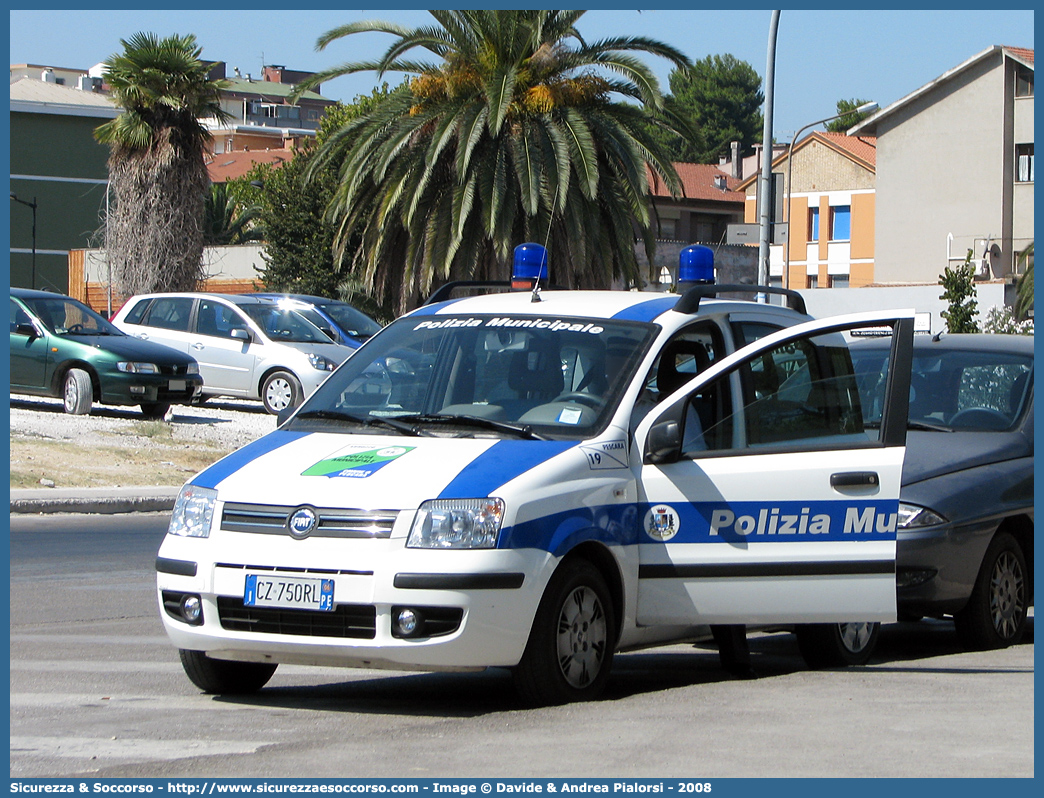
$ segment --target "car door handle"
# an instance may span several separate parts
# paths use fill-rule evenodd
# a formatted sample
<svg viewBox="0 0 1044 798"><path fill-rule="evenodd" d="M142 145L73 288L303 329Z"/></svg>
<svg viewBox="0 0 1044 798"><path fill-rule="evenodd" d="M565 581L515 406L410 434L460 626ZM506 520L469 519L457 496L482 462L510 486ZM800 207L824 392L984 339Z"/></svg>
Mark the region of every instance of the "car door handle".
<svg viewBox="0 0 1044 798"><path fill-rule="evenodd" d="M873 487L878 486L880 482L878 474L874 472L843 472L830 475L830 485L835 488L868 487Z"/></svg>
<svg viewBox="0 0 1044 798"><path fill-rule="evenodd" d="M205 348L205 344L198 342L191 344L191 348L198 351L198 350L202 350Z"/></svg>

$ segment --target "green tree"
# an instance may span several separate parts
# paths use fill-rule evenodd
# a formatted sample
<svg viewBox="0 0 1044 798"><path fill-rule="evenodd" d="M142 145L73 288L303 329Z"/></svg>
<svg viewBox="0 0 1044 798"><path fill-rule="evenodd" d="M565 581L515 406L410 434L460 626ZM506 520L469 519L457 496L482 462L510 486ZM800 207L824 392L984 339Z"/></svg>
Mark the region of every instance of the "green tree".
<svg viewBox="0 0 1044 798"><path fill-rule="evenodd" d="M315 156L316 145L304 145L291 160L281 165L261 164L254 167L242 180L249 199L261 206L258 222L265 241L265 266L260 276L269 290L337 297L351 302L379 320L389 320L395 316L391 308L384 308L365 292L354 275L340 269L333 256L334 226L324 217L338 180L339 164L335 159L317 171L306 181L304 176ZM331 134L362 114L373 109L389 95L389 87L385 84L368 95L356 97L352 104L338 104L326 110L316 137L316 144L324 143ZM356 235L346 246L350 255L359 243Z"/></svg>
<svg viewBox="0 0 1044 798"><path fill-rule="evenodd" d="M940 278L944 292L939 298L948 301L948 308L941 313L947 324L947 332L952 333L975 333L979 331L975 318L978 314L974 278L974 268L971 264L972 250L969 249L964 262L956 267L947 266Z"/></svg>
<svg viewBox="0 0 1044 798"><path fill-rule="evenodd" d="M209 79L210 65L199 60L201 52L193 35L159 38L153 33L139 33L121 42L125 52L111 56L104 64L114 101L125 109L119 116L95 129L96 139L110 146L109 172L114 201L106 223L106 249L117 289L124 294L171 290L194 290L202 276L204 208L209 181L204 155L209 133L199 120L203 117L228 118L219 106L219 91L228 83Z"/></svg>
<svg viewBox="0 0 1044 798"><path fill-rule="evenodd" d="M255 203L238 199L242 191L237 189L237 180L229 183L215 183L210 186L210 190L205 199L204 218L204 246L218 246L237 245L261 240L263 236L262 230L256 223L260 217L261 207Z"/></svg>
<svg viewBox="0 0 1044 798"><path fill-rule="evenodd" d="M1034 261L1033 254L1034 245L1032 241L1018 256L1018 261L1021 267L1022 275L1019 279L1016 286L1017 296L1015 307L1015 315L1020 321L1029 318L1034 308L1034 270L1033 265Z"/></svg>
<svg viewBox="0 0 1044 798"><path fill-rule="evenodd" d="M311 176L338 162L341 176L327 215L335 229L335 252L343 259L354 232L362 236L355 260L364 283L383 296L394 296L401 311L415 303L437 283L452 279L505 278L514 244L547 240L555 283L606 288L616 277L632 285L641 281L633 240L637 228L649 253L655 247L647 199L647 162L674 191L679 183L669 159L644 130L642 109L612 100L614 93L650 108L662 108L662 97L655 75L634 53L650 53L687 67L687 57L670 46L640 37L615 37L587 44L574 26L583 11L431 10L437 25L412 29L381 21L356 22L327 32L317 43L320 49L353 34L380 31L397 38L377 61L344 64L320 72L298 90L348 73L402 71L415 77L372 110L330 136L308 168ZM415 49L427 50L436 60L410 60L405 56Z"/></svg>
<svg viewBox="0 0 1044 798"><path fill-rule="evenodd" d="M671 93L666 102L667 110L686 122L697 135L689 138L683 136L667 137L672 157L676 160L699 163L718 163L719 156L726 154L732 141L740 141L744 153L751 151L754 144L761 141L763 130L763 111L764 95L761 89L761 78L751 65L729 54L709 56L693 63L690 68L673 70L669 79Z"/></svg>
<svg viewBox="0 0 1044 798"><path fill-rule="evenodd" d="M850 100L839 100L836 104L837 114L845 115L825 125L827 132L843 133L871 115L872 112L853 113L857 108L870 102L869 100L854 99Z"/></svg>

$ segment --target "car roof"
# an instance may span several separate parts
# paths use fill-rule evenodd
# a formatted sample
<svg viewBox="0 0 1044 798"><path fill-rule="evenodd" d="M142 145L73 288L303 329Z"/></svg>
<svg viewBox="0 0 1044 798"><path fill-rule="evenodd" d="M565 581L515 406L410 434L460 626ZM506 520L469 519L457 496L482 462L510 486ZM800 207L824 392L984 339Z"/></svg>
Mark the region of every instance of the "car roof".
<svg viewBox="0 0 1044 798"><path fill-rule="evenodd" d="M11 287L9 295L20 298L61 298L72 299L72 297L61 293L49 291L23 288Z"/></svg>
<svg viewBox="0 0 1044 798"><path fill-rule="evenodd" d="M238 305L262 304L269 305L274 302L269 298L248 294L225 294L213 292L158 292L136 295L130 299L128 303L142 299L153 299L167 297L200 298L206 298L222 300Z"/></svg>
<svg viewBox="0 0 1044 798"><path fill-rule="evenodd" d="M523 315L528 317L551 316L654 322L667 314L676 315L675 308L684 295L668 293L629 291L544 290L539 293L539 302L534 302L531 291L497 293L451 300L421 307L409 313L408 317L432 315L497 314ZM704 298L689 316L735 312L740 309L757 313L771 308L771 314L782 313L804 320L807 316L785 307L742 300Z"/></svg>
<svg viewBox="0 0 1044 798"><path fill-rule="evenodd" d="M250 296L269 298L286 298L312 304L328 304L330 303L351 305L341 300L314 295L274 292L251 292Z"/></svg>
<svg viewBox="0 0 1044 798"><path fill-rule="evenodd" d="M913 341L914 354L925 354L931 352L958 351L989 352L1011 352L1032 357L1034 348L1034 336L1007 334L951 334L945 333L933 336L925 335L915 335ZM890 339L870 339L852 343L855 349L876 349L889 347Z"/></svg>

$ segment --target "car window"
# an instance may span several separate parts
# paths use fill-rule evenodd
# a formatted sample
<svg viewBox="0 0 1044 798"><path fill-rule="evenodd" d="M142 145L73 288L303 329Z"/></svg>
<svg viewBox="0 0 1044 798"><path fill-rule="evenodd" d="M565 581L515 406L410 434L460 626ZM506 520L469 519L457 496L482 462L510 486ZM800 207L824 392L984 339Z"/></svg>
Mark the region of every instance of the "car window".
<svg viewBox="0 0 1044 798"><path fill-rule="evenodd" d="M14 334L18 325L23 324L32 324L31 319L22 307L12 299L10 302L10 332Z"/></svg>
<svg viewBox="0 0 1044 798"><path fill-rule="evenodd" d="M153 300L149 298L138 300L124 317L124 323L137 325L142 323L142 318Z"/></svg>
<svg viewBox="0 0 1044 798"><path fill-rule="evenodd" d="M207 299L200 299L196 319L195 330L198 334L226 338L230 338L234 329L248 329L247 325L243 318L230 307L222 303Z"/></svg>
<svg viewBox="0 0 1044 798"><path fill-rule="evenodd" d="M258 304L241 305L241 310L259 325L268 338L277 342L318 343L330 343L330 338L318 328L295 311L286 309L273 304Z"/></svg>
<svg viewBox="0 0 1044 798"><path fill-rule="evenodd" d="M765 322L745 321L732 321L732 328L736 349L741 348L781 329L782 325Z"/></svg>
<svg viewBox="0 0 1044 798"><path fill-rule="evenodd" d="M155 299L149 308L142 323L148 326L178 331L188 332L193 299L182 297L161 297Z"/></svg>
<svg viewBox="0 0 1044 798"><path fill-rule="evenodd" d="M381 327L377 322L347 303L332 302L320 304L320 308L336 321L339 326L349 334L358 337L369 337L380 331Z"/></svg>
<svg viewBox="0 0 1044 798"><path fill-rule="evenodd" d="M69 297L56 296L54 297L26 298L24 302L50 331L58 335L124 335L115 326L84 304Z"/></svg>
<svg viewBox="0 0 1044 798"><path fill-rule="evenodd" d="M626 386L630 383L655 327L635 322L562 318L553 321L496 317L449 317L441 316L406 317L394 323L354 355L315 392L302 411L333 410L357 417L442 416L472 416L494 421L531 426L541 434L557 437L581 438L608 422Z"/></svg>
<svg viewBox="0 0 1044 798"><path fill-rule="evenodd" d="M879 440L878 428L864 425L861 402L851 357L841 334L831 334L797 339L768 350L740 365L735 372L741 387L742 414L737 415L730 395L734 384L731 373L716 380L690 399L683 433L690 443L683 449L690 455L701 451L740 447L754 452L769 447L801 448L807 446L821 447L835 442L847 446ZM701 428L702 440L688 427L697 422Z"/></svg>

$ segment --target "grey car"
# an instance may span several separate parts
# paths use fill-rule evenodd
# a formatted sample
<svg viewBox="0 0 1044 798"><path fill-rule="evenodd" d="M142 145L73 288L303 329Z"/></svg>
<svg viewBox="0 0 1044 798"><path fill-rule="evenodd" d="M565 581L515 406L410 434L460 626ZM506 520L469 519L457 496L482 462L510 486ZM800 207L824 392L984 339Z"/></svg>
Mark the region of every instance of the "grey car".
<svg viewBox="0 0 1044 798"><path fill-rule="evenodd" d="M178 349L197 359L203 379L202 396L226 396L261 400L266 410L274 414L297 405L307 396L341 363L354 352L352 348L334 343L325 333L295 311L283 308L271 300L248 296L188 292L135 295L113 316L113 323L126 333Z"/></svg>
<svg viewBox="0 0 1044 798"><path fill-rule="evenodd" d="M906 460L903 471L897 551L897 599L901 618L952 617L962 643L970 649L999 648L1020 642L1033 600L1034 501L1033 494L1033 337L1005 335L938 335L915 337ZM887 349L871 341L855 345L852 351L860 381L865 420L873 423Z"/></svg>

